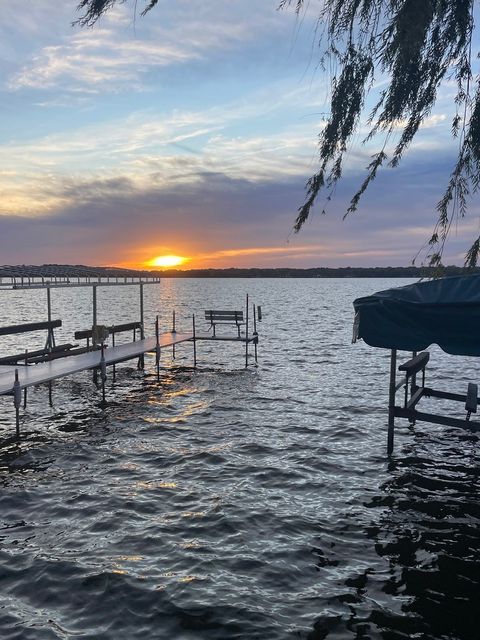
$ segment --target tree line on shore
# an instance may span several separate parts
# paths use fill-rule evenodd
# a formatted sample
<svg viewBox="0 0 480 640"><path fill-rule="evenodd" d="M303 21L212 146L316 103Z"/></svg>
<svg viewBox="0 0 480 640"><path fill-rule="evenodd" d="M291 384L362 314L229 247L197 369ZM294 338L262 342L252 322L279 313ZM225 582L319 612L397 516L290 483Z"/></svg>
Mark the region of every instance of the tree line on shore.
<svg viewBox="0 0 480 640"><path fill-rule="evenodd" d="M468 269L456 266L447 266L442 268L441 273L437 268L426 266L417 267L410 266L405 267L318 267L305 269L293 268L238 268L216 269L197 269L185 270L169 269L157 273L163 277L177 277L230 278L234 277L243 278L353 278L428 278L438 276L450 276L480 273L480 268Z"/></svg>

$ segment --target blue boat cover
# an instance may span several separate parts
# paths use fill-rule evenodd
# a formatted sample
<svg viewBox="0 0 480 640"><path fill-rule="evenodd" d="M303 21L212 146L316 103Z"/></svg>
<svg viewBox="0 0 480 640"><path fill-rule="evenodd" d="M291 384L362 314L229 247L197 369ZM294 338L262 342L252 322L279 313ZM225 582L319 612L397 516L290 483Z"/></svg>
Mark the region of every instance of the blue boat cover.
<svg viewBox="0 0 480 640"><path fill-rule="evenodd" d="M478 275L451 277L422 282L378 292L373 295L356 299L353 304L355 309L354 340L361 338L368 344L375 347L413 351L423 350L433 343L438 344L445 352L456 355L480 356L480 274Z"/></svg>

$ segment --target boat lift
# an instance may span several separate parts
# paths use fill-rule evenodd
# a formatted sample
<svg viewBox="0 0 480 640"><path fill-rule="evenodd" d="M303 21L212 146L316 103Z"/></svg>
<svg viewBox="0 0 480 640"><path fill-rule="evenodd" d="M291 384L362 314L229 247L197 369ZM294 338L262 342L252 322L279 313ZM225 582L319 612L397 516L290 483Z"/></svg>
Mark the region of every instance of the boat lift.
<svg viewBox="0 0 480 640"><path fill-rule="evenodd" d="M387 290L354 301L355 314L353 342L361 338L371 346L390 349L390 373L388 411L387 453L391 456L394 446L395 418L406 418L412 424L418 421L463 428L476 432L480 432L480 421L471 419L480 401L477 384L470 382L464 395L425 386L426 370L430 357L427 347L436 343L445 353L464 356L480 356L479 328L480 324L480 275L441 278ZM419 411L417 406L423 397L444 399L464 403L465 417L454 417ZM398 366L398 351L412 351L412 357ZM403 388L404 392L402 405L396 403L397 392ZM397 384L397 371L405 375Z"/></svg>

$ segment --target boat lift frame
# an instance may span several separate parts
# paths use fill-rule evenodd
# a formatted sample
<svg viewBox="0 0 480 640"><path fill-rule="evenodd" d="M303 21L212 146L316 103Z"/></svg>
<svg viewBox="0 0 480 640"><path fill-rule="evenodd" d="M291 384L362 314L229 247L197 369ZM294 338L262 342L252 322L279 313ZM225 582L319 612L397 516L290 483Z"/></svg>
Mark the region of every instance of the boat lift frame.
<svg viewBox="0 0 480 640"><path fill-rule="evenodd" d="M412 358L397 367L397 349L390 349L390 378L389 385L387 455L393 454L394 444L395 418L407 418L412 426L418 421L462 428L480 432L480 422L470 420L472 413L477 413L477 407L480 402L478 395L478 384L468 383L467 394L459 394L435 389L425 386L426 368L430 358L430 353L426 351L420 353L412 352ZM466 415L465 419L419 411L415 408L423 397L429 397L461 402L465 405ZM404 401L403 406L396 405L396 394L402 387L404 391ZM396 378L397 370L405 374L405 378L397 382ZM421 374L421 383L417 384L418 374Z"/></svg>

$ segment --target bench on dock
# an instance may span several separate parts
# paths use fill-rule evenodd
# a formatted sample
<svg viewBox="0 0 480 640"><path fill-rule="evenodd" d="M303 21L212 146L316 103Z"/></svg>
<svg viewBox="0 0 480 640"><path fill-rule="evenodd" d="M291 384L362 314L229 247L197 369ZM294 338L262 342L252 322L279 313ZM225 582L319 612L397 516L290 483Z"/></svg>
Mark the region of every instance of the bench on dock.
<svg viewBox="0 0 480 640"><path fill-rule="evenodd" d="M0 327L0 336L13 335L47 330L47 336L44 348L31 351L25 350L20 353L0 357L0 364L5 365L25 364L23 365L33 364L70 355L75 345L68 343L67 344L55 345L54 329L62 326L62 321L59 319L49 321L29 323Z"/></svg>
<svg viewBox="0 0 480 640"><path fill-rule="evenodd" d="M240 337L240 327L245 324L244 322L243 311L233 310L205 310L205 318L209 323L211 328L213 328L213 337L216 337L216 325L225 325L236 326L238 333L238 337Z"/></svg>
<svg viewBox="0 0 480 640"><path fill-rule="evenodd" d="M0 365L31 364L36 364L72 355L78 351L75 349L76 345L69 343L54 346L50 350L46 349L42 349L31 351L27 350L21 353L14 354L10 356L0 357Z"/></svg>
<svg viewBox="0 0 480 640"><path fill-rule="evenodd" d="M105 327L108 334L112 336L112 346L115 346L115 334L122 333L129 331L133 332L132 336L134 343L137 338L137 331L141 334L142 326L141 322L136 321L117 325L113 325ZM95 327L90 328L92 329L76 331L74 335L76 341L85 339L87 342L86 350L90 350L90 341L92 341L92 348L94 345L94 341ZM97 325L97 331L100 326L101 325Z"/></svg>

